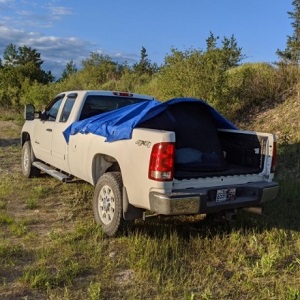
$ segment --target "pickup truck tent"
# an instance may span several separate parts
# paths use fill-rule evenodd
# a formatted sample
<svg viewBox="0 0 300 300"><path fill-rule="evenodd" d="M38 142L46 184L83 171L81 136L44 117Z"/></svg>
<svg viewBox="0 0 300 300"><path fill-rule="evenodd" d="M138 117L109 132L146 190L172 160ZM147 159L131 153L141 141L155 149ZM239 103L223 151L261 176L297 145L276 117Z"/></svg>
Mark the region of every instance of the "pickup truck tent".
<svg viewBox="0 0 300 300"><path fill-rule="evenodd" d="M220 114L212 107L202 100L191 98L176 98L164 102L160 102L156 100L147 100L104 113L79 121L72 123L63 133L65 138L68 143L70 136L78 133L85 134L90 133L106 137L106 142L111 142L124 139L130 139L132 134L132 130L137 127L142 127L141 124L145 124L151 120L161 115L172 107L178 106L182 110L189 110L189 106L193 107L193 110L199 108L199 112L203 108L211 113L217 128L228 129L237 129L233 124ZM168 121L172 123L172 118L166 118L164 125L166 131L169 126L167 123Z"/></svg>

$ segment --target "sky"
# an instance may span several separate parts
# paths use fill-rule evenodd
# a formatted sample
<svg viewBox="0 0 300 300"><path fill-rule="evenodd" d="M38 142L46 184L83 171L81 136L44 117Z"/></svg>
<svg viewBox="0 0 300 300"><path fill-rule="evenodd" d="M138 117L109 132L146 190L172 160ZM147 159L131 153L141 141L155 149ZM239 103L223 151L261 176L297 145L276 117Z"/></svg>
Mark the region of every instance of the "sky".
<svg viewBox="0 0 300 300"><path fill-rule="evenodd" d="M58 79L67 63L73 60L79 70L82 60L88 58L92 52L110 56L115 61L121 63L126 61L130 64L139 61L142 47L145 47L150 61L161 66L173 47L181 51L192 49L206 49L206 40L211 32L221 40L225 37L230 38L233 34L245 58L242 62L266 62L271 63L277 60L276 49L284 50L286 46L287 36L293 34L292 21L287 12L295 10L291 0L0 0L0 59L4 50L11 42L17 46L26 46L38 50L44 62L42 68L46 71L50 71Z"/></svg>

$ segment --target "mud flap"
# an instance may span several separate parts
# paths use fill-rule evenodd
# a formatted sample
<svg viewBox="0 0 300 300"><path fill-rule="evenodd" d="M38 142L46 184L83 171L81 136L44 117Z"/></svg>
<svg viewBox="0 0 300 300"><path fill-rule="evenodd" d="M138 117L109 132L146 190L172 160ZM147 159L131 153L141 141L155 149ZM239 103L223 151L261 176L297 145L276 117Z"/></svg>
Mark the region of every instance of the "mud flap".
<svg viewBox="0 0 300 300"><path fill-rule="evenodd" d="M135 207L129 203L127 193L125 186L123 186L123 216L124 220L132 220L139 219L143 218L143 215L144 209Z"/></svg>

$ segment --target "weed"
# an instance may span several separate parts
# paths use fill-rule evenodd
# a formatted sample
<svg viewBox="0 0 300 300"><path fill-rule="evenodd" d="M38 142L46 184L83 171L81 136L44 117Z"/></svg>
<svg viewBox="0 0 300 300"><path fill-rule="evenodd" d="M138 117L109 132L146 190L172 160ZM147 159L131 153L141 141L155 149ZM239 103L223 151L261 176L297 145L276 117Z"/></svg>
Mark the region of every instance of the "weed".
<svg viewBox="0 0 300 300"><path fill-rule="evenodd" d="M38 208L38 202L48 196L47 195L49 192L50 194L50 188L48 187L43 186L39 184L39 185L33 187L29 190L29 194L27 200L26 198L25 204L26 208L30 209L34 209Z"/></svg>
<svg viewBox="0 0 300 300"><path fill-rule="evenodd" d="M41 259L36 263L29 267L24 271L23 278L24 282L28 283L32 288L36 288L44 290L51 289L61 286L66 286L70 284L75 277L79 275L80 271L80 265L74 259L70 258L63 257L63 259L57 257L58 262L55 266L51 266L47 260Z"/></svg>
<svg viewBox="0 0 300 300"><path fill-rule="evenodd" d="M103 299L101 295L101 285L98 283L90 283L89 287L88 288L89 299L92 300L99 300Z"/></svg>
<svg viewBox="0 0 300 300"><path fill-rule="evenodd" d="M41 199L47 196L47 195L50 191L50 188L45 186L39 185L38 186L34 186L32 189L32 193L37 199Z"/></svg>
<svg viewBox="0 0 300 300"><path fill-rule="evenodd" d="M3 200L6 198L8 199L13 189L13 185L10 178L7 176L3 178L1 178L2 180L0 182L0 196L2 200L1 201L1 202L3 206L6 205L6 201Z"/></svg>
<svg viewBox="0 0 300 300"><path fill-rule="evenodd" d="M3 242L1 242L0 245L0 257L4 259L4 258L6 259L10 258L14 256L18 256L18 255L22 254L22 250L21 246L8 245L10 244Z"/></svg>
<svg viewBox="0 0 300 300"><path fill-rule="evenodd" d="M3 212L0 212L0 225L7 225L12 224L14 220L13 219L12 217Z"/></svg>
<svg viewBox="0 0 300 300"><path fill-rule="evenodd" d="M288 287L287 291L287 295L286 299L289 300L296 300L300 299L300 289L298 288Z"/></svg>
<svg viewBox="0 0 300 300"><path fill-rule="evenodd" d="M7 205L8 204L4 201L0 200L0 209L5 209Z"/></svg>
<svg viewBox="0 0 300 300"><path fill-rule="evenodd" d="M31 209L36 209L38 207L37 200L33 198L30 198L26 200L26 208Z"/></svg>
<svg viewBox="0 0 300 300"><path fill-rule="evenodd" d="M10 230L13 235L14 233L14 235L19 237L24 235L26 234L28 230L27 225L23 222L13 222L10 226Z"/></svg>

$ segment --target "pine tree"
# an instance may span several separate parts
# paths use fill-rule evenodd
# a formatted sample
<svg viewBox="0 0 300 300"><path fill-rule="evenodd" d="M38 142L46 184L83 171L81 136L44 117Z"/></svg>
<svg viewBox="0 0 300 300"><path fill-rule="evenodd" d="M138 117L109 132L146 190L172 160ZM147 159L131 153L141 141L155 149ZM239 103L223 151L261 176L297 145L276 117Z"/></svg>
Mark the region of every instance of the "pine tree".
<svg viewBox="0 0 300 300"><path fill-rule="evenodd" d="M157 66L154 64L152 64L148 57L147 51L145 47L142 47L141 51L140 60L138 63L133 64L133 68L134 72L138 73L139 75L146 74L152 75L153 74L157 71Z"/></svg>
<svg viewBox="0 0 300 300"><path fill-rule="evenodd" d="M3 55L4 63L5 66L14 66L17 64L18 56L18 51L16 45L15 45L11 43L4 49Z"/></svg>
<svg viewBox="0 0 300 300"><path fill-rule="evenodd" d="M76 65L73 60L70 60L66 65L65 69L63 70L61 79L59 80L63 80L67 78L71 75L77 73L78 70L77 69Z"/></svg>
<svg viewBox="0 0 300 300"><path fill-rule="evenodd" d="M54 79L50 71L46 73L41 67L43 60L41 59L41 55L37 50L27 46L20 46L18 47L11 43L4 49L3 56L4 62L3 67L4 71L16 74L13 76L19 79L22 78L27 78L32 81L36 81L42 83L48 83L53 81Z"/></svg>
<svg viewBox="0 0 300 300"><path fill-rule="evenodd" d="M291 24L293 28L293 35L291 36L287 36L287 38L286 49L282 51L278 49L276 53L282 61L293 64L298 65L300 61L300 0L295 0L291 3L294 7L294 11L292 12L288 12L289 18L294 20Z"/></svg>

